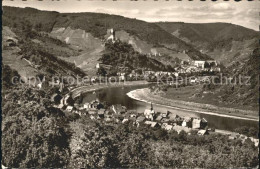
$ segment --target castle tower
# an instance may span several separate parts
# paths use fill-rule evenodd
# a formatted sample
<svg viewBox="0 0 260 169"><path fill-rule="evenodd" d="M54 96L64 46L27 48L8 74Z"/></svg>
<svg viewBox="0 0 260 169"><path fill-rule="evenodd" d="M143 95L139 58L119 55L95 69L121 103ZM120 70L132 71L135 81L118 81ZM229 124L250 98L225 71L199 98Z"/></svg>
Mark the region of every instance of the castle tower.
<svg viewBox="0 0 260 169"><path fill-rule="evenodd" d="M112 40L113 43L115 40L115 32L113 28L109 29L108 30L109 38L108 36L107 40Z"/></svg>

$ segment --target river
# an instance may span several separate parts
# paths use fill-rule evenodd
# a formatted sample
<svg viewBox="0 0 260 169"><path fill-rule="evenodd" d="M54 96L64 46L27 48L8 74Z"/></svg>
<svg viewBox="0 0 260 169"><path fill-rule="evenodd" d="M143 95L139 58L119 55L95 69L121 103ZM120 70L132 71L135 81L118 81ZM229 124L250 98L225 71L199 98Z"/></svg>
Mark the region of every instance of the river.
<svg viewBox="0 0 260 169"><path fill-rule="evenodd" d="M148 86L146 85L138 85L140 86L135 86L117 87L107 88L99 90L94 93L93 92L85 93L84 96L83 103L88 102L97 98L102 102L106 101L109 105L116 104L120 104L126 106L129 110L131 109L135 109L139 113L143 113L145 109L150 108L151 104L135 100L125 95L129 92L133 90L143 88ZM178 109L170 108L160 105L153 105L154 110L157 112L164 112L168 111L173 112L179 115L180 116L186 116L204 118L208 121L208 126L223 130L234 131L234 129L243 126L254 127L258 128L258 123L259 122L255 121L240 119L236 119L228 117L223 117L215 115L203 114L187 110L182 110Z"/></svg>

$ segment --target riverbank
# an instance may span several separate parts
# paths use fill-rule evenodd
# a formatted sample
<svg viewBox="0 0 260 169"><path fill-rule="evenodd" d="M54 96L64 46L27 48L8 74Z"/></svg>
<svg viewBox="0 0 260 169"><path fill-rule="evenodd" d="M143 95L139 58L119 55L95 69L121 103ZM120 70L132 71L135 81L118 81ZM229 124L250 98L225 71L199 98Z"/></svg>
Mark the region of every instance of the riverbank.
<svg viewBox="0 0 260 169"><path fill-rule="evenodd" d="M84 93L91 92L99 90L106 88L119 87L129 86L133 86L146 85L150 84L149 82L145 81L127 81L125 82L121 82L109 83L105 83L89 85L77 87L71 90L72 94L73 99L74 98L78 97L81 93Z"/></svg>
<svg viewBox="0 0 260 169"><path fill-rule="evenodd" d="M166 107L185 110L188 111L199 113L207 114L225 117L240 119L256 121L259 121L258 114L259 113L254 111L248 110L243 110L231 108L221 107L216 106L208 104L206 104L176 100L168 99L158 95L152 94L148 88L142 88L144 89L139 89L132 91L126 94L131 98L144 102L150 103L151 102L154 104L162 105Z"/></svg>

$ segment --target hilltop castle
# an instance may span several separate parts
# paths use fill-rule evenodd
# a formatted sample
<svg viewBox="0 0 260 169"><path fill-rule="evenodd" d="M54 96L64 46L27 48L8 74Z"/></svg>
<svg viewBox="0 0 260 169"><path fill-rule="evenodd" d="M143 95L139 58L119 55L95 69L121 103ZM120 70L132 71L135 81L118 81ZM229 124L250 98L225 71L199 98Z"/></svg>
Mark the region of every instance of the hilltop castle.
<svg viewBox="0 0 260 169"><path fill-rule="evenodd" d="M113 28L109 29L107 31L107 34L110 36L106 39L109 40L110 40L114 43L116 39L115 36L115 32Z"/></svg>

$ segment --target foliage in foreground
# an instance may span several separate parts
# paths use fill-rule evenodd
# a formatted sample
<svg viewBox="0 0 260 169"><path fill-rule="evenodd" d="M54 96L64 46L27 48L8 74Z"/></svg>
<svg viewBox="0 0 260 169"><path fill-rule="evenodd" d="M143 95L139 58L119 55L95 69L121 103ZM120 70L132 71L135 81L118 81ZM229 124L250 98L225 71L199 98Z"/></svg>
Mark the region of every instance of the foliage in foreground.
<svg viewBox="0 0 260 169"><path fill-rule="evenodd" d="M15 86L11 91L7 92L3 100L2 115L3 119L2 136L2 157L4 166L28 168L33 167L45 168L49 167L60 168L144 168L154 167L156 168L165 167L190 168L198 167L201 168L221 168L256 167L258 164L258 150L249 139L243 144L238 140L229 140L226 136L214 134L206 136L199 136L194 133L187 135L184 131L179 134L174 131L168 132L161 129L153 129L141 124L138 128L130 123L123 124L105 123L101 121L93 121L87 116L83 116L79 117L72 114L67 114L51 106L49 92L27 88L21 89Z"/></svg>
<svg viewBox="0 0 260 169"><path fill-rule="evenodd" d="M258 151L252 142L248 140L243 144L239 141L230 140L225 136L214 134L206 136L188 135L184 132L178 134L175 131L169 132L159 129L149 129L145 126L141 126L138 128L132 126L132 124L123 124L112 126L108 126L101 123L91 122L91 120L87 118L74 122L72 125L73 137L70 147L72 154L70 162L71 167L89 167L93 168L102 167L121 167L125 168L156 167L171 167L192 168L196 167L203 168L246 167L256 167L258 163Z"/></svg>
<svg viewBox="0 0 260 169"><path fill-rule="evenodd" d="M37 91L30 88L18 89L20 88L14 88L11 93L7 94L3 100L2 113L3 122L2 120L2 161L5 166L18 168L19 167L25 168L36 167L44 168L51 167L64 167L68 163L69 155L68 143L69 133L65 125L66 121L64 113L58 109L52 107L47 95L44 91L38 90Z"/></svg>

